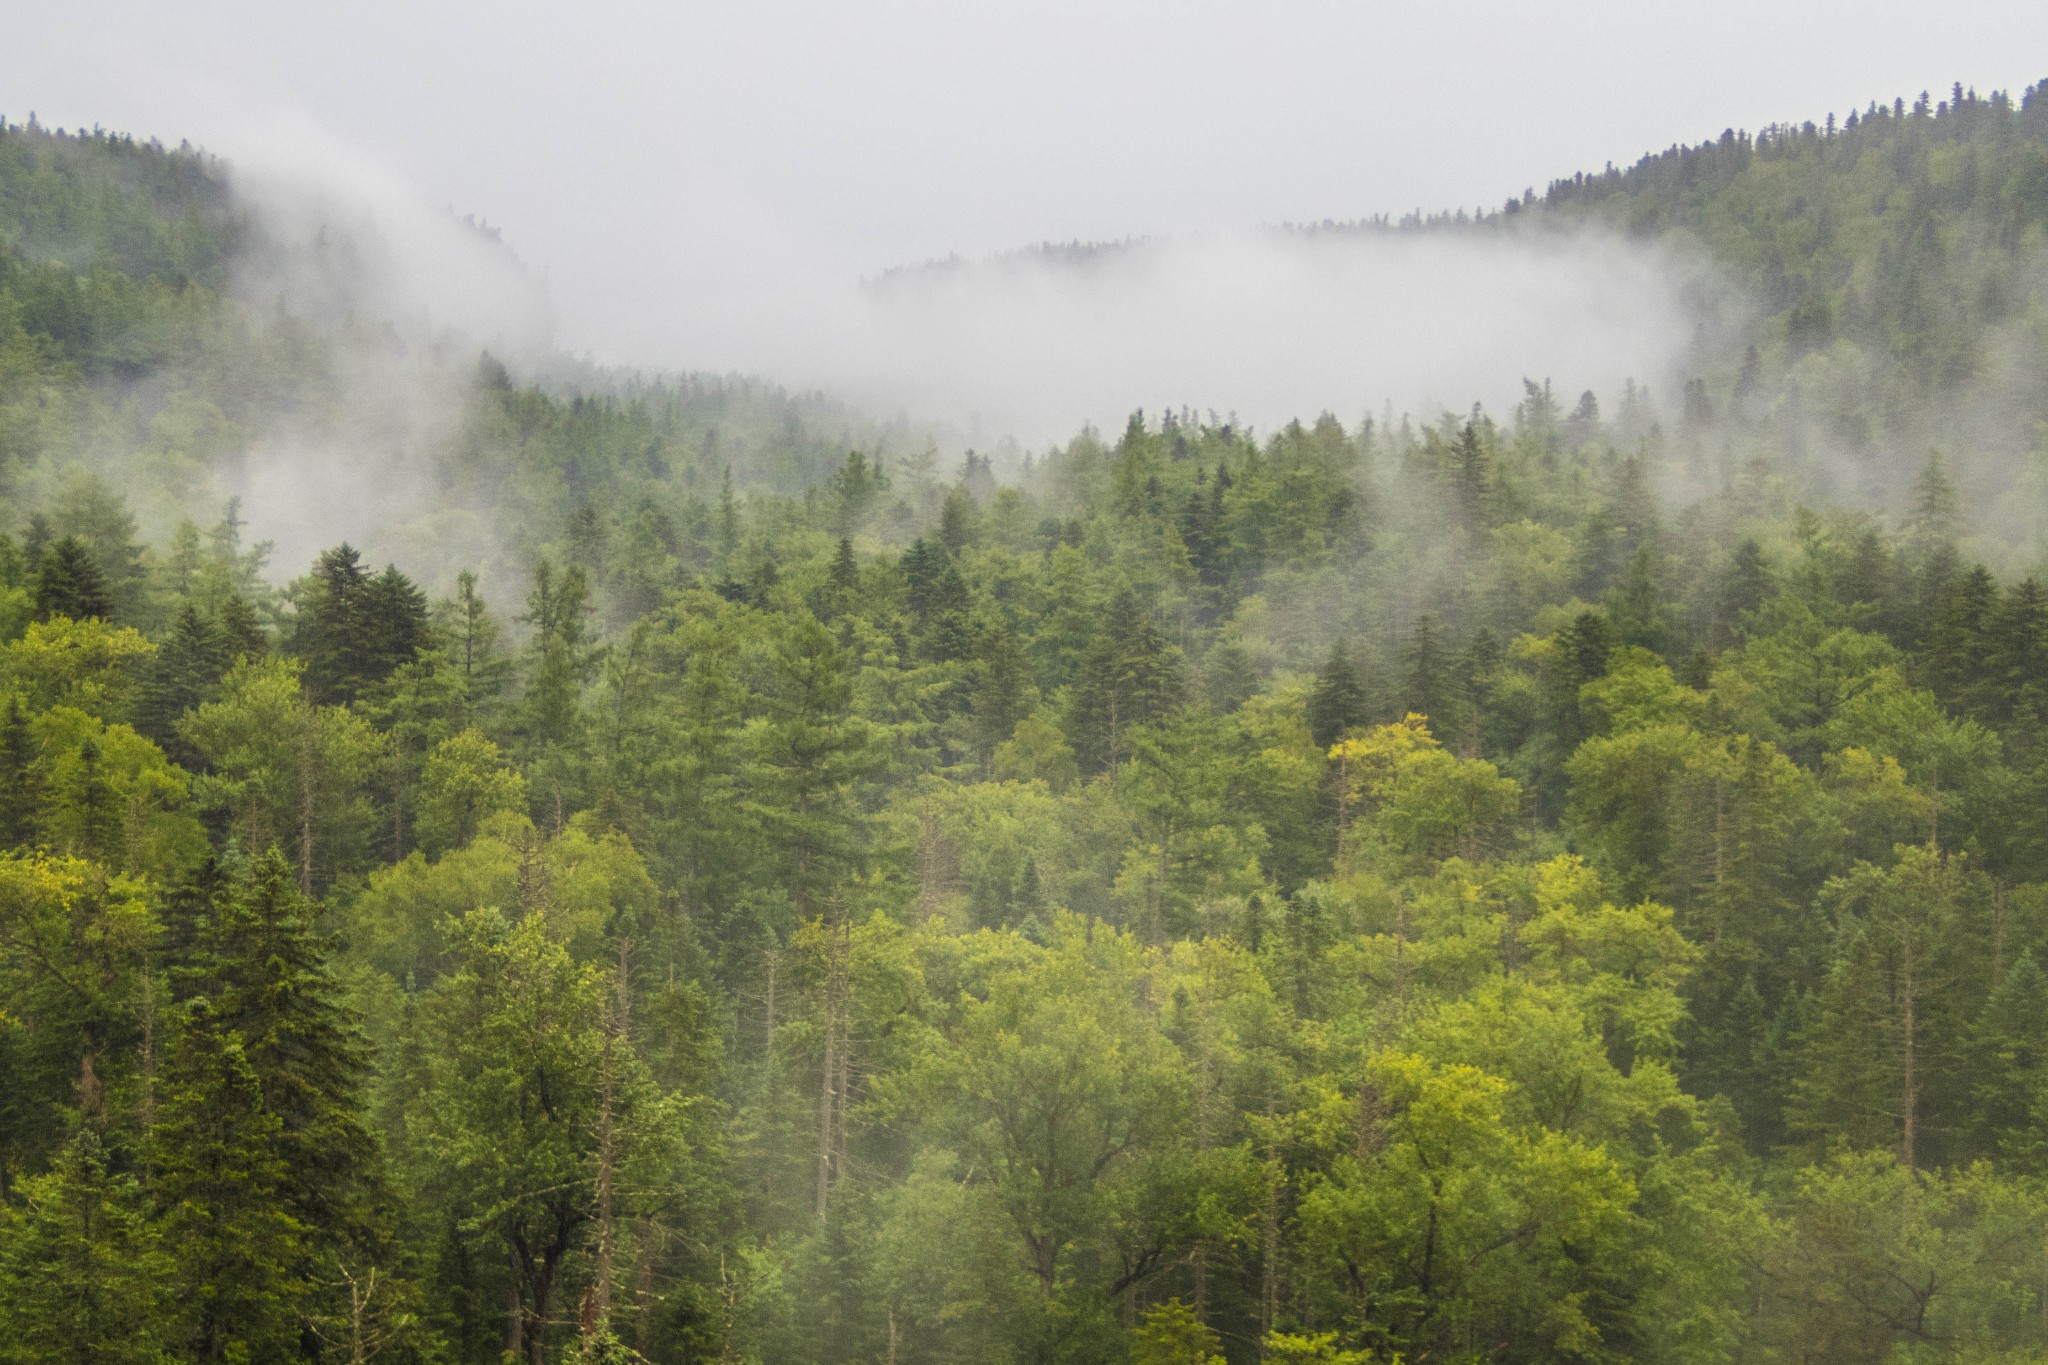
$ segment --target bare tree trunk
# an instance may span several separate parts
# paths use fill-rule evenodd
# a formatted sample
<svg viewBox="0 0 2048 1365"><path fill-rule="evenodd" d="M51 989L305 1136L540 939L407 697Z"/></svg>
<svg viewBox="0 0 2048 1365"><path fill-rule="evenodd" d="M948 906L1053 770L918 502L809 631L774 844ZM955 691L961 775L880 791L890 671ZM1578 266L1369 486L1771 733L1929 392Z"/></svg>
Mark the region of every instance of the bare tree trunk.
<svg viewBox="0 0 2048 1365"><path fill-rule="evenodd" d="M149 1136L154 1130L155 1112L154 1089L154 1042L155 1002L152 970L149 956L145 954L142 961L141 1044L140 1064L142 1085L141 1114L145 1145L148 1151Z"/></svg>
<svg viewBox="0 0 2048 1365"><path fill-rule="evenodd" d="M1263 1360L1266 1350L1266 1342L1273 1330L1276 1317L1279 1292L1279 1204L1281 1171L1269 1153L1266 1196L1261 1216L1262 1277L1259 1320L1260 1326L1259 1352Z"/></svg>
<svg viewBox="0 0 2048 1365"><path fill-rule="evenodd" d="M635 1232L636 1260L634 1288L635 1334L635 1349L642 1358L648 1356L651 1347L653 1298L652 1290L657 1230L651 1217L644 1214L637 1220Z"/></svg>
<svg viewBox="0 0 2048 1365"><path fill-rule="evenodd" d="M1902 957L1901 962L1903 1007L1902 1024L1902 1130L1901 1153L1903 1164L1910 1170L1915 1168L1916 1111L1917 1103L1915 994L1916 990L1913 934L1910 930L1902 938Z"/></svg>
<svg viewBox="0 0 2048 1365"><path fill-rule="evenodd" d="M630 1002L630 941L620 940L615 1001L606 1005L602 1022L603 1040L600 1060L596 1206L596 1244L592 1281L580 1320L583 1357L594 1360L610 1330L612 1277L616 1234L613 1201L618 1154L615 1116L616 1048L625 1031Z"/></svg>
<svg viewBox="0 0 2048 1365"><path fill-rule="evenodd" d="M773 1069L777 1021L777 993L779 958L779 949L772 943L765 952L765 978L764 1043L764 1065L769 1071Z"/></svg>
<svg viewBox="0 0 2048 1365"><path fill-rule="evenodd" d="M843 1071L840 998L844 966L840 958L840 926L836 920L827 926L826 945L827 957L823 999L824 1035L819 1112L818 1168L815 1205L817 1218L822 1222L828 1215L830 1188L837 1149L835 1126L837 1120Z"/></svg>
<svg viewBox="0 0 2048 1365"><path fill-rule="evenodd" d="M519 1278L518 1267L515 1261L512 1279L508 1288L507 1311L507 1329L504 1356L511 1361L517 1361L524 1355L525 1323L525 1311L518 1285Z"/></svg>
<svg viewBox="0 0 2048 1365"><path fill-rule="evenodd" d="M315 802L313 772L312 718L309 714L302 722L300 788L300 877L302 893L310 898L312 894L312 869L314 853L313 819Z"/></svg>
<svg viewBox="0 0 2048 1365"><path fill-rule="evenodd" d="M719 1359L720 1365L736 1365L739 1360L737 1337L737 1310L740 1288L738 1279L730 1274L723 1253L720 1255L720 1284L719 1288L721 1343Z"/></svg>

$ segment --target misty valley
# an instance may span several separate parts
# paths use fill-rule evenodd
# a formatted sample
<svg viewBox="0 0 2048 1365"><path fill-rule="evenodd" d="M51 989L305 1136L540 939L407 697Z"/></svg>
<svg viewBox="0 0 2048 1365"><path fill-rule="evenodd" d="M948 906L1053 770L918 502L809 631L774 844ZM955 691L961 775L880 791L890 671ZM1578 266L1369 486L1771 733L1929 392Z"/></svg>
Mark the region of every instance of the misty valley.
<svg viewBox="0 0 2048 1365"><path fill-rule="evenodd" d="M512 323L471 331L409 294L390 217L280 198L202 149L0 119L0 1365L675 1363L735 1365L1384 1365L1474 1361L1996 1365L2048 1359L2048 197L2048 82L2015 95L1963 89L1677 147L1472 212L1265 230L1259 245L1083 245L911 268L870 284L923 347L887 397L742 374L640 372L565 353L529 328L541 290L490 228L435 221ZM1321 274L1369 292L1443 270L1494 334L1398 313L1418 345L1470 351L1471 392L1428 394L1403 370L1356 411L1211 412L1175 372L1238 363L1132 311L1088 334L1097 297L1185 298L1230 318L1273 279L1300 328L1240 348L1274 403L1356 368ZM1058 406L1080 381L1128 418L1100 428ZM994 299L1034 330L969 341Z"/></svg>

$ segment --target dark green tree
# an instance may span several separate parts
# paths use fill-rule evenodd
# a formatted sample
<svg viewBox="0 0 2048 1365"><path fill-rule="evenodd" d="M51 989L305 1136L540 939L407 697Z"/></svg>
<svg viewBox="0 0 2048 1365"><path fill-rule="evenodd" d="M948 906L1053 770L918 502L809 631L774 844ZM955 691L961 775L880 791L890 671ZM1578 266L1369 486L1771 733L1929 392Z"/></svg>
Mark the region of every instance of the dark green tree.
<svg viewBox="0 0 2048 1365"><path fill-rule="evenodd" d="M112 619L113 603L103 574L85 547L76 538L66 537L52 544L42 555L36 576L35 611L38 620L65 617L75 620Z"/></svg>
<svg viewBox="0 0 2048 1365"><path fill-rule="evenodd" d="M1318 673L1307 703L1307 717L1313 739L1318 748L1327 749L1349 730L1370 720L1369 701L1348 642L1341 639L1333 643L1329 654Z"/></svg>

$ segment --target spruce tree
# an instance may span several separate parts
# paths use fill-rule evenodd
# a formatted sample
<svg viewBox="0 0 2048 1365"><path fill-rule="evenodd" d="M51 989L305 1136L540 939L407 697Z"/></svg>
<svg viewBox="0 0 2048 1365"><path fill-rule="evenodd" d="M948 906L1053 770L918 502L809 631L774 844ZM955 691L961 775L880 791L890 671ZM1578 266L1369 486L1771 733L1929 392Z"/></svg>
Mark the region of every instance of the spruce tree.
<svg viewBox="0 0 2048 1365"><path fill-rule="evenodd" d="M1069 736L1085 773L1116 768L1128 753L1130 730L1155 719L1184 699L1180 652L1169 644L1154 618L1129 589L1119 591L1089 645L1070 699Z"/></svg>
<svg viewBox="0 0 2048 1365"><path fill-rule="evenodd" d="M288 1359L299 1353L307 1272L303 1229L287 1210L286 1166L279 1149L280 1121L265 1108L261 1084L237 1032L216 1019L210 1002L200 998L186 1004L167 1055L152 1147L155 1166L152 1186L167 1245L176 1249L173 1288L180 1356L207 1365Z"/></svg>
<svg viewBox="0 0 2048 1365"><path fill-rule="evenodd" d="M11 848L29 843L33 832L33 818L36 804L33 766L37 755L19 694L10 694L0 715L0 846Z"/></svg>
<svg viewBox="0 0 2048 1365"><path fill-rule="evenodd" d="M1980 564L1954 578L1943 593L1920 653L1927 683L1948 705L1975 711L1984 706L1984 684L1991 681L1990 633L1997 604L1997 588L1988 570Z"/></svg>
<svg viewBox="0 0 2048 1365"><path fill-rule="evenodd" d="M2048 1075L2048 983L2030 952L2023 952L1985 999L1973 1029L1971 1056L1973 1076L1972 1094L1978 1154L2039 1172L2048 1153L2036 1121Z"/></svg>
<svg viewBox="0 0 2048 1365"><path fill-rule="evenodd" d="M1347 731L1369 720L1369 702L1347 641L1336 641L1318 674L1307 704L1307 717L1313 740L1319 749L1328 750Z"/></svg>
<svg viewBox="0 0 2048 1365"><path fill-rule="evenodd" d="M365 680L365 665L370 652L365 598L369 577L358 552L346 542L320 554L308 583L292 641L305 663L304 683L317 701L342 705L354 699Z"/></svg>
<svg viewBox="0 0 2048 1365"><path fill-rule="evenodd" d="M72 536L55 541L42 555L36 579L34 607L37 620L65 617L73 620L112 619L112 600L103 575L83 545Z"/></svg>
<svg viewBox="0 0 2048 1365"><path fill-rule="evenodd" d="M1715 620L1714 633L1716 646L1725 645L1741 627L1745 617L1763 604L1773 593L1774 585L1760 545L1754 538L1747 538L1737 546L1729 568L1722 579L1714 603Z"/></svg>
<svg viewBox="0 0 2048 1365"><path fill-rule="evenodd" d="M189 603L179 608L168 637L163 640L150 664L136 701L134 728L160 745L170 757L189 769L199 767L199 756L178 733L178 722L185 713L213 698L218 683L232 661L233 643L224 630Z"/></svg>
<svg viewBox="0 0 2048 1365"><path fill-rule="evenodd" d="M1654 557L1650 545L1644 544L1638 548L1625 579L1610 594L1608 613L1619 643L1636 646L1660 653L1666 648L1668 635L1667 620Z"/></svg>
<svg viewBox="0 0 2048 1365"><path fill-rule="evenodd" d="M367 1042L329 967L333 945L315 929L313 905L297 890L295 871L275 848L257 858L217 896L197 944L195 967L204 983L214 1026L233 1030L241 1040L243 1055L260 1086L265 1112L278 1122L273 1146L282 1169L284 1206L312 1244L358 1241L377 1215L369 1202L375 1187L376 1146L362 1120L360 1107L368 1070Z"/></svg>
<svg viewBox="0 0 2048 1365"><path fill-rule="evenodd" d="M97 1134L86 1128L65 1146L49 1173L23 1182L13 1207L0 1212L0 1361L8 1365L163 1365L171 1343L170 1261L136 1178L114 1170Z"/></svg>
<svg viewBox="0 0 2048 1365"><path fill-rule="evenodd" d="M1426 612L1415 619L1408 644L1402 653L1402 711L1427 716L1433 733L1449 745L1462 735L1463 712L1460 681L1455 675L1451 652L1445 645L1436 616Z"/></svg>

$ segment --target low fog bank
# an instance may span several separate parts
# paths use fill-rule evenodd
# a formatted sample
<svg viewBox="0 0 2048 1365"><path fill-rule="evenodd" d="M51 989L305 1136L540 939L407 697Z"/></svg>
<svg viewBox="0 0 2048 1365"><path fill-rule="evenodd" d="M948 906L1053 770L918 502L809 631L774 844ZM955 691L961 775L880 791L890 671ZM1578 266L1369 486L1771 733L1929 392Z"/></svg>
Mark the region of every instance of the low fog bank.
<svg viewBox="0 0 2048 1365"><path fill-rule="evenodd" d="M966 447L1013 453L1066 441L1087 425L1116 430L1132 409L1192 409L1264 431L1329 410L1354 423L1366 414L1510 409L1528 376L1613 399L1630 379L1672 394L1703 343L1702 311L1726 311L1727 293L1700 262L1594 231L1440 232L1268 230L1015 252L977 262L945 261L868 276L792 237L740 245L678 273L654 259L631 295L570 301L568 314L607 320L613 344L577 355L565 352L545 279L494 232L462 218L314 125L289 121L233 146L228 174L256 224L235 287L254 310L288 313L330 336L337 403L314 422L286 415L260 433L218 483L277 544L277 570L293 574L320 548L344 537L436 580L459 560L506 563L489 503L450 494L432 452L458 441L481 350L557 392L603 392L690 373L756 376L795 392L818 394L956 459Z"/></svg>
<svg viewBox="0 0 2048 1365"><path fill-rule="evenodd" d="M1210 411L1263 430L1329 410L1351 419L1386 407L1418 413L1511 406L1530 375L1613 397L1630 378L1668 391L1699 336L1701 301L1721 294L1706 269L1669 251L1590 231L1464 234L1375 231L1306 233L1270 231L1023 251L978 262L944 261L858 282L815 277L807 290L785 274L742 309L723 286L702 297L648 298L644 314L621 325L636 361L756 372L793 386L818 388L879 411L901 411L950 426L972 444L1041 446L1068 438L1085 424L1116 428L1133 408Z"/></svg>

